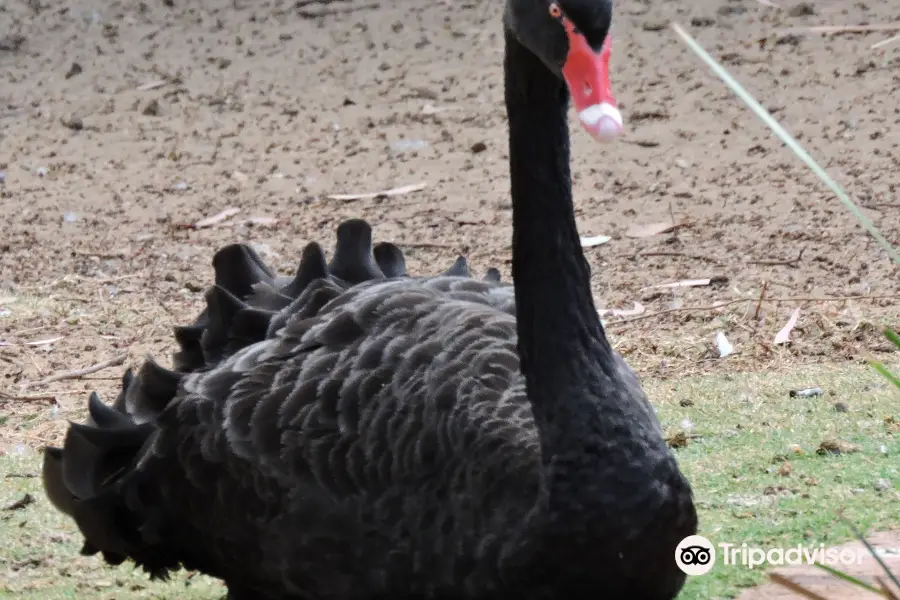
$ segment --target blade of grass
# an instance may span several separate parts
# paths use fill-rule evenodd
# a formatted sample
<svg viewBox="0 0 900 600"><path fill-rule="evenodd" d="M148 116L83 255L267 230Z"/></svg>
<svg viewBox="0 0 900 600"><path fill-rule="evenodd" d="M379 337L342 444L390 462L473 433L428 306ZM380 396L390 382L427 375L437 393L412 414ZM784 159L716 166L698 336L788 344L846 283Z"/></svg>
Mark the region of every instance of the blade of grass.
<svg viewBox="0 0 900 600"><path fill-rule="evenodd" d="M873 368L880 374L891 382L895 386L900 390L900 379L891 372L886 366L879 362L875 361L871 361L870 363Z"/></svg>
<svg viewBox="0 0 900 600"><path fill-rule="evenodd" d="M813 563L814 566L825 571L834 576L853 585L867 590L880 596L884 597L883 591L869 584L850 575L826 565L819 563Z"/></svg>
<svg viewBox="0 0 900 600"><path fill-rule="evenodd" d="M890 582L886 581L885 578L879 575L875 575L875 579L881 587L884 592L884 595L888 597L891 600L900 600L900 596L898 596Z"/></svg>
<svg viewBox="0 0 900 600"><path fill-rule="evenodd" d="M895 375L883 364L877 361L870 361L870 365L880 374L891 382L896 387L900 390L900 379ZM900 335L889 328L885 328L883 331L884 335L900 350Z"/></svg>
<svg viewBox="0 0 900 600"><path fill-rule="evenodd" d="M886 337L900 350L900 335L888 328L885 328L884 332L883 332Z"/></svg>
<svg viewBox="0 0 900 600"><path fill-rule="evenodd" d="M883 591L885 596L891 600L900 600L900 597L890 584L890 583L880 576L874 577L881 587Z"/></svg>
<svg viewBox="0 0 900 600"><path fill-rule="evenodd" d="M863 227L885 250L896 265L900 266L900 255L880 233L843 190L783 127L754 98L679 25L673 22L671 26L676 33L701 60L707 64L720 79L737 95L745 102L748 106L831 190L859 221Z"/></svg>
<svg viewBox="0 0 900 600"><path fill-rule="evenodd" d="M773 582L786 588L801 596L810 600L828 600L828 598L815 593L790 580L790 579L777 573L770 573L769 576Z"/></svg>
<svg viewBox="0 0 900 600"><path fill-rule="evenodd" d="M838 513L838 517L847 524L847 525L852 531L857 539L865 546L868 551L877 562L893 584L900 588L900 582L871 545L853 523L846 518L842 514Z"/></svg>

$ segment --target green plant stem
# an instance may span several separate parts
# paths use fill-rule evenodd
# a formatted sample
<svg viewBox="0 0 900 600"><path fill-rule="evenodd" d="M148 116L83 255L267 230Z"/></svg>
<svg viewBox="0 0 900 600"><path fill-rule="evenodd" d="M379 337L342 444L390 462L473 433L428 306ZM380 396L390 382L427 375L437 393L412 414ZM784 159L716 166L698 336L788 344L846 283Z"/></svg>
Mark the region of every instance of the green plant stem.
<svg viewBox="0 0 900 600"><path fill-rule="evenodd" d="M859 221L868 232L885 250L896 265L900 267L900 254L881 234L844 191L783 127L779 124L765 108L748 92L679 25L673 22L671 26L676 33L700 59L704 61L725 84L748 105L751 110L806 164L832 191Z"/></svg>

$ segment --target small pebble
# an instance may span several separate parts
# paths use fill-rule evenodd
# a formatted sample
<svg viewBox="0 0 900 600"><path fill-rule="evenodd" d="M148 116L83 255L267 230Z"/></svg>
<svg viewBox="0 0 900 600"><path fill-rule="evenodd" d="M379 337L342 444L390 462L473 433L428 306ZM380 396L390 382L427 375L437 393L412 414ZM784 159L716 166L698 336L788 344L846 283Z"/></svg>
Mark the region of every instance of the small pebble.
<svg viewBox="0 0 900 600"><path fill-rule="evenodd" d="M690 22L692 26L697 27L710 27L715 25L715 20L711 18L707 17L693 17Z"/></svg>
<svg viewBox="0 0 900 600"><path fill-rule="evenodd" d="M66 222L76 222L78 219L78 215L72 212L66 212L63 216L63 221Z"/></svg>
<svg viewBox="0 0 900 600"><path fill-rule="evenodd" d="M744 6L736 5L722 5L717 11L718 14L724 16L741 15L748 11Z"/></svg>
<svg viewBox="0 0 900 600"><path fill-rule="evenodd" d="M64 76L65 79L69 79L82 73L84 68L77 62L73 62L68 71Z"/></svg>
<svg viewBox="0 0 900 600"><path fill-rule="evenodd" d="M38 167L40 168L36 169L36 173L39 177L43 177L47 175L48 171L49 170L45 167Z"/></svg>
<svg viewBox="0 0 900 600"><path fill-rule="evenodd" d="M78 117L74 116L68 119L62 119L61 122L64 126L74 131L80 131L84 129L84 125L82 119Z"/></svg>
<svg viewBox="0 0 900 600"><path fill-rule="evenodd" d="M882 478L878 478L875 482L874 486L877 491L886 491L892 488L891 483L888 479Z"/></svg>
<svg viewBox="0 0 900 600"><path fill-rule="evenodd" d="M796 17L811 16L816 14L815 6L811 3L807 2L802 2L795 5L789 9L788 14L791 17Z"/></svg>
<svg viewBox="0 0 900 600"><path fill-rule="evenodd" d="M781 35L776 38L775 43L776 46L786 45L795 46L793 47L799 46L803 38L798 35L789 33L787 34Z"/></svg>
<svg viewBox="0 0 900 600"><path fill-rule="evenodd" d="M160 106L157 100L153 98L142 110L142 114L146 116L159 116L160 112Z"/></svg>

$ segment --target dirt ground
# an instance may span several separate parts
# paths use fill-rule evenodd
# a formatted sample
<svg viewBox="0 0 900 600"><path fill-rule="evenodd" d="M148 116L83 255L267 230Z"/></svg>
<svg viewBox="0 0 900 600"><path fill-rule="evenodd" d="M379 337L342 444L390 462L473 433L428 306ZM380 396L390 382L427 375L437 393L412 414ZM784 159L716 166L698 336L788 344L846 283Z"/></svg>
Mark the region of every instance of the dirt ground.
<svg viewBox="0 0 900 600"><path fill-rule="evenodd" d="M113 392L122 367L23 391L22 384L126 354L126 364L135 364L148 352L168 360L171 325L186 322L202 305L213 251L224 243L249 239L280 272L292 272L303 244L315 238L330 247L337 222L358 215L373 222L377 239L395 241L405 250L412 273L437 273L463 252L479 274L494 264L509 275L510 208L501 71L500 0L283 2L158 0L131 2L13 0L0 6L0 354L2 433L10 443L32 445L57 439L64 421L23 429L21 425L47 409L41 398L52 395L64 415L83 407L87 389ZM830 0L775 8L754 0L640 1L616 6L612 82L628 128L622 142L599 147L573 126L574 178L579 226L584 236L609 235L608 243L589 249L598 307L634 311L629 315L607 315L615 343L645 377L666 377L698 371L775 368L804 361L857 360L888 349L876 326L897 322L900 282L887 256L828 191L665 27L671 19L684 24L793 132L854 197L891 242L900 244L900 152L893 128L900 123L900 42L870 48L899 31L829 36L796 29L815 25L888 24L900 21L898 7L888 0L851 4ZM334 200L330 194L371 192L421 183L425 188L386 198ZM788 346L773 347L772 340L796 307L802 309ZM234 206L241 212L209 228L194 230L185 226ZM667 233L631 238L633 227L673 221L679 226ZM713 279L710 285L688 288L649 287L696 277ZM714 340L721 330L736 353L720 360Z"/></svg>

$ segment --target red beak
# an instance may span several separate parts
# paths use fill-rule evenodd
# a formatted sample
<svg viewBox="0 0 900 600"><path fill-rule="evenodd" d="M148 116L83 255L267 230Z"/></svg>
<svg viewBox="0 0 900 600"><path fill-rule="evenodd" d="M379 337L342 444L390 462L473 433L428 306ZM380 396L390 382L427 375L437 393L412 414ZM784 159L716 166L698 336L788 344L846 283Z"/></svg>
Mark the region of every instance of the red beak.
<svg viewBox="0 0 900 600"><path fill-rule="evenodd" d="M614 140L623 131L623 121L612 92L609 78L610 36L606 38L600 52L596 52L591 48L583 34L575 30L574 25L566 18L562 16L561 21L565 28L569 39L569 50L563 70L563 74L566 81L581 124L595 139L605 142Z"/></svg>

